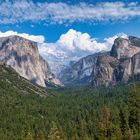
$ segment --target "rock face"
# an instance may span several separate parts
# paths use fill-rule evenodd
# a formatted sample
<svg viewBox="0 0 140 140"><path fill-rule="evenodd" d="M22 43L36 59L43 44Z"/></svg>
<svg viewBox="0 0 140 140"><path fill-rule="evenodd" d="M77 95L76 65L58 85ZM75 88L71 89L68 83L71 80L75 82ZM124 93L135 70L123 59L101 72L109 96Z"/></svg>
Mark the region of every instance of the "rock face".
<svg viewBox="0 0 140 140"><path fill-rule="evenodd" d="M139 44L135 42L136 38L132 37L129 37L129 39L119 38L118 38L114 41L114 45L112 46L111 55L112 56L118 59L123 59L132 57L134 55L140 51L140 46L136 45Z"/></svg>
<svg viewBox="0 0 140 140"><path fill-rule="evenodd" d="M128 81L133 79L140 80L140 39L136 37L131 36L127 39L121 38L120 37L115 40L111 50L110 52L99 53L87 56L74 63L68 67L64 69L60 78L64 84L69 85L85 85L91 85L92 82L92 86L99 86L106 85L104 86L114 85L120 83L127 83Z"/></svg>
<svg viewBox="0 0 140 140"><path fill-rule="evenodd" d="M118 66L118 60L115 58L111 56L103 54L103 55L98 56L97 62L96 63L93 67L93 73L92 73L94 76L93 85L99 86L105 84L107 87L109 84L113 84L115 80L115 77L113 76L114 72L114 66L115 68L117 64Z"/></svg>
<svg viewBox="0 0 140 140"><path fill-rule="evenodd" d="M106 55L98 56L96 64L93 66L93 70L92 79L93 77L92 84L94 86L100 86L104 85L106 86L110 85L114 85L121 82L125 83L132 79L132 78L139 79L140 79L140 39L135 37L129 37L129 39L119 38L117 38L114 42L114 44L110 53L110 55Z"/></svg>
<svg viewBox="0 0 140 140"><path fill-rule="evenodd" d="M10 66L14 69L15 69L17 73L18 73L23 77L33 82L34 83L44 87L46 87L47 83L53 84L56 85L61 85L60 81L57 79L56 79L54 74L52 73L48 64L39 54L38 50L37 43L23 38L18 36L8 36L10 37L6 37L0 38L0 62Z"/></svg>
<svg viewBox="0 0 140 140"><path fill-rule="evenodd" d="M92 81L92 75L93 67L96 63L97 59L97 57L101 54L103 53L95 53L97 54L90 55L81 59L78 61L73 63L68 67L63 70L61 76L59 78L62 82L63 83L66 85L87 85L87 84L89 85Z"/></svg>

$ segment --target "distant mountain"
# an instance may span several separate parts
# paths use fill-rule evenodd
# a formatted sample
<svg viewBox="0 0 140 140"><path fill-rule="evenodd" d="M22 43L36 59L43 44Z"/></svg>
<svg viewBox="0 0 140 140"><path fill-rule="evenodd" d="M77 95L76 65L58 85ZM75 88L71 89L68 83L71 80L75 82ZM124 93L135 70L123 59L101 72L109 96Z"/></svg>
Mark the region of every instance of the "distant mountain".
<svg viewBox="0 0 140 140"><path fill-rule="evenodd" d="M140 39L136 37L131 36L127 39L123 38L119 37L120 38L115 39L114 43L110 52L97 53L83 58L78 61L70 66L64 69L60 78L63 83L67 85L87 85L100 86L104 85L108 86L109 85L114 85L120 83L125 83L132 80L132 79L139 80L140 78Z"/></svg>
<svg viewBox="0 0 140 140"><path fill-rule="evenodd" d="M89 85L91 83L92 79L92 75L93 67L95 64L97 60L97 57L104 52L100 52L102 53L98 53L91 55L88 56L83 58L76 62L70 63L72 64L68 66L60 73L62 73L59 78L65 85L81 85L81 84L85 85Z"/></svg>
<svg viewBox="0 0 140 140"><path fill-rule="evenodd" d="M97 86L106 85L106 86L110 85L114 85L118 83L125 83L132 80L132 79L136 80L140 79L140 39L135 37L130 36L128 39L121 38L117 38L114 42L114 44L112 47L112 49L109 55L103 55L99 56L96 63L93 68L93 72L92 77L93 81L92 82L93 86Z"/></svg>
<svg viewBox="0 0 140 140"><path fill-rule="evenodd" d="M43 59L39 54L37 43L26 39L18 36L10 36L8 37L4 37L0 38L0 62L12 67L12 68L16 70L16 72L22 76L23 77L31 81L31 82L39 85L45 87L49 84L50 85L58 86L62 86L61 82L56 78L55 79L55 75L51 72L48 62Z"/></svg>
<svg viewBox="0 0 140 140"><path fill-rule="evenodd" d="M44 88L40 86L32 84L30 81L22 77L10 66L8 66L4 64L0 63L0 90L1 94L4 93L9 93L14 94L12 93L25 94L38 94L40 96L54 96L55 94L50 90L46 88Z"/></svg>

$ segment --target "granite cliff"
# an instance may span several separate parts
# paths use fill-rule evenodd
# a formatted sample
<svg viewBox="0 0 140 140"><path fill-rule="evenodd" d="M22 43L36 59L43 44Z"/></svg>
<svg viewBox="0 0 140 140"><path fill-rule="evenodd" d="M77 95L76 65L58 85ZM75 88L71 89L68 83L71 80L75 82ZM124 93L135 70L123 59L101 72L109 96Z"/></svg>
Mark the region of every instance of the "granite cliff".
<svg viewBox="0 0 140 140"><path fill-rule="evenodd" d="M8 37L4 37L0 38L0 62L12 67L12 68L16 70L16 72L22 76L23 77L29 80L33 83L45 87L49 84L53 85L58 86L62 85L60 81L54 77L56 76L51 72L48 62L43 59L39 54L37 43L26 39L18 36L10 36Z"/></svg>
<svg viewBox="0 0 140 140"><path fill-rule="evenodd" d="M133 79L134 80L139 79L140 69L140 39L135 37L130 36L128 39L121 38L117 38L114 42L114 45L113 45L109 55L104 55L98 56L96 64L93 66L92 81L92 85L95 86L99 86L106 85L104 86L114 85L120 83L126 83L131 80Z"/></svg>
<svg viewBox="0 0 140 140"><path fill-rule="evenodd" d="M80 85L82 84L95 86L99 86L106 85L104 86L114 85L120 83L127 83L127 82L132 80L133 79L137 80L140 79L140 39L136 37L131 36L127 38L128 39L119 37L120 38L115 39L114 43L110 52L102 52L91 55L88 56L81 59L63 70L62 75L60 78L64 84L69 85Z"/></svg>

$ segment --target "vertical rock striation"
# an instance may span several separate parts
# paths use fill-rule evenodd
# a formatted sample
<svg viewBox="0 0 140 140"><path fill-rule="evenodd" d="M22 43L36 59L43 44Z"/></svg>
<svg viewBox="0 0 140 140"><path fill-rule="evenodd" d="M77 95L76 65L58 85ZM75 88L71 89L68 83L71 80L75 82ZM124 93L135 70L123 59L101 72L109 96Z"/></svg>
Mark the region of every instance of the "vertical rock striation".
<svg viewBox="0 0 140 140"><path fill-rule="evenodd" d="M6 37L0 38L0 62L1 62L12 67L12 68L16 70L16 72L20 74L23 77L33 82L34 83L44 87L46 87L47 83L53 84L56 85L61 85L61 82L57 79L56 79L54 74L51 71L49 65L39 54L37 43L26 39L18 36L8 36L10 37Z"/></svg>

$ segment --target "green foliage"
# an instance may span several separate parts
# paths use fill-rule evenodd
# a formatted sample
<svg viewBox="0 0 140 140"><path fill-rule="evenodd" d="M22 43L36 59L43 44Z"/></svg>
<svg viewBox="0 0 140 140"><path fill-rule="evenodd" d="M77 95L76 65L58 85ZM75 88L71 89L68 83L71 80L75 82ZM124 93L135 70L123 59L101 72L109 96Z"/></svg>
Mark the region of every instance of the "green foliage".
<svg viewBox="0 0 140 140"><path fill-rule="evenodd" d="M55 139L68 140L140 140L140 126L139 128L140 120L140 84L137 82L136 87L131 85L122 85L113 87L103 88L97 89L88 87L66 88L53 91L32 85L30 82L20 77L14 72L7 68L2 68L0 72L0 140L51 140ZM54 95L54 92L56 96L47 96L50 95ZM40 97L36 92L40 93Z"/></svg>
<svg viewBox="0 0 140 140"><path fill-rule="evenodd" d="M62 133L61 132L54 121L52 122L52 126L48 135L48 140L63 140L64 139Z"/></svg>
<svg viewBox="0 0 140 140"><path fill-rule="evenodd" d="M41 132L37 132L36 137L35 135L35 140L45 140L44 134L42 132L41 130Z"/></svg>
<svg viewBox="0 0 140 140"><path fill-rule="evenodd" d="M130 114L129 115L129 125L131 129L132 129L134 133L136 133L140 132L140 96L139 92L140 94L138 87L135 86L137 85L133 85L132 90L129 101Z"/></svg>
<svg viewBox="0 0 140 140"><path fill-rule="evenodd" d="M33 140L33 136L32 136L31 132L27 132L23 139L24 140Z"/></svg>
<svg viewBox="0 0 140 140"><path fill-rule="evenodd" d="M119 115L120 119L119 117L120 123L119 122L120 126L121 132L124 136L125 135L129 128L128 124L128 120L125 112L124 113L124 109L120 109Z"/></svg>

